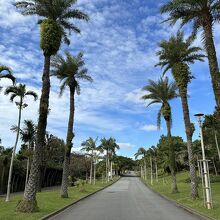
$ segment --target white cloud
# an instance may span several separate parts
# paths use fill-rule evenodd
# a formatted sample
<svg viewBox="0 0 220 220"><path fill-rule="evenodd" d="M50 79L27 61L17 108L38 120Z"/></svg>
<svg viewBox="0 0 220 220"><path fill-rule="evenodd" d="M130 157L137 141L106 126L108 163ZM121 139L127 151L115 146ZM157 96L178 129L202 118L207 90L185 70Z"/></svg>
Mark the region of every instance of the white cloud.
<svg viewBox="0 0 220 220"><path fill-rule="evenodd" d="M146 125L143 126L139 128L141 129L141 130L149 132L153 131L157 131L158 130L157 126L150 124Z"/></svg>
<svg viewBox="0 0 220 220"><path fill-rule="evenodd" d="M141 90L142 89L136 89L126 94L125 102L126 101L132 102L138 104L142 104L146 102L140 98L145 95L146 95L146 92Z"/></svg>
<svg viewBox="0 0 220 220"><path fill-rule="evenodd" d="M130 143L117 143L120 147L121 150L129 150L135 147L135 145Z"/></svg>

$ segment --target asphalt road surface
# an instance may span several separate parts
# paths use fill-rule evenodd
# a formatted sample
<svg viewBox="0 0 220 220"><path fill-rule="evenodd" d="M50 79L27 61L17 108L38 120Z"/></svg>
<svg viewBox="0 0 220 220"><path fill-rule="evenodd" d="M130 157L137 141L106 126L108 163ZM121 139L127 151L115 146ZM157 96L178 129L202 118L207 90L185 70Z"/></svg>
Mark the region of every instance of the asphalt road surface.
<svg viewBox="0 0 220 220"><path fill-rule="evenodd" d="M72 206L56 216L55 216L50 219L57 220L196 220L201 219L176 206L154 193L150 190L140 181L138 177L122 177L120 180L111 186L84 200L83 200Z"/></svg>

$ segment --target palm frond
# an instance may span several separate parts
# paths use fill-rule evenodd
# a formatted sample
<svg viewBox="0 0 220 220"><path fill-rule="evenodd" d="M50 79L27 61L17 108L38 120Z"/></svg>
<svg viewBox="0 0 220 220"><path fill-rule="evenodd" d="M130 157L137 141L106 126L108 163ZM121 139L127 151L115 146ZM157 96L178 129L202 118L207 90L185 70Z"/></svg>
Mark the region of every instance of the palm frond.
<svg viewBox="0 0 220 220"><path fill-rule="evenodd" d="M33 91L27 91L25 95L29 96L33 96L35 101L39 98L38 97L37 93L36 93Z"/></svg>

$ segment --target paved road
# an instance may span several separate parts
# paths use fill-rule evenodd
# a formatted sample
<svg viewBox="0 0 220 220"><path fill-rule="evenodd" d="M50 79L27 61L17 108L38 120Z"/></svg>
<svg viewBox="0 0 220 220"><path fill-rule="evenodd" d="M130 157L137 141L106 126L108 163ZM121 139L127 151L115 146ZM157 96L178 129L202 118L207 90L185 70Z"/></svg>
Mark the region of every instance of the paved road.
<svg viewBox="0 0 220 220"><path fill-rule="evenodd" d="M193 216L187 212L182 209L177 207L171 203L164 199L160 197L151 191L136 177L123 177L117 182L113 185L102 191L74 205L58 215L50 219L57 220L197 220L201 218Z"/></svg>

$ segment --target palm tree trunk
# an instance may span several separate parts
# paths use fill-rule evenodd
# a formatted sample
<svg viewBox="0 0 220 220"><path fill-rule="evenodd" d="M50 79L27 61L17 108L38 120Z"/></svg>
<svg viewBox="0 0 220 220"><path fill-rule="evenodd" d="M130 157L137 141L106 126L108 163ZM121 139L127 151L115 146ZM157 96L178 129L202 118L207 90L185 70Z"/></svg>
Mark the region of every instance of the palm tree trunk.
<svg viewBox="0 0 220 220"><path fill-rule="evenodd" d="M218 153L219 161L220 163L220 151L218 141L217 135L217 131L214 131L215 139L217 151Z"/></svg>
<svg viewBox="0 0 220 220"><path fill-rule="evenodd" d="M213 25L212 18L209 16L208 15L206 24L203 25L205 40L205 48L208 56L210 72L211 76L214 93L217 106L217 118L219 122L220 120L220 76L218 63L215 46L214 42L213 31Z"/></svg>
<svg viewBox="0 0 220 220"><path fill-rule="evenodd" d="M109 152L108 154L108 158L107 156L108 160L108 177L107 182L111 181L110 180L109 176L109 172L110 168L109 170L110 163L109 156Z"/></svg>
<svg viewBox="0 0 220 220"><path fill-rule="evenodd" d="M96 182L96 161L94 161L94 176L93 183L95 186Z"/></svg>
<svg viewBox="0 0 220 220"><path fill-rule="evenodd" d="M156 178L156 182L158 182L158 169L157 162L157 158L155 156L155 164Z"/></svg>
<svg viewBox="0 0 220 220"><path fill-rule="evenodd" d="M144 180L147 180L147 173L146 160L145 155L144 157Z"/></svg>
<svg viewBox="0 0 220 220"><path fill-rule="evenodd" d="M112 168L113 165L111 160L110 162L110 168L111 178L112 181L113 177L112 172L113 170L112 171L113 166Z"/></svg>
<svg viewBox="0 0 220 220"><path fill-rule="evenodd" d="M176 173L175 164L176 166L175 157L175 152L174 147L172 142L171 127L171 122L170 120L166 120L167 132L167 136L169 144L169 161L171 173L172 179L172 193L177 193L178 191L177 183L176 178Z"/></svg>
<svg viewBox="0 0 220 220"><path fill-rule="evenodd" d="M68 183L69 169L71 153L72 145L72 140L74 137L73 129L74 121L75 103L74 99L75 93L75 88L70 88L70 110L69 115L68 128L66 141L65 154L63 165L63 171L61 189L61 197L64 198L68 198Z"/></svg>
<svg viewBox="0 0 220 220"><path fill-rule="evenodd" d="M144 177L143 172L143 168L144 167L140 166L140 174L142 179Z"/></svg>
<svg viewBox="0 0 220 220"><path fill-rule="evenodd" d="M90 168L90 184L92 184L92 180L93 168L93 149L92 151L91 161Z"/></svg>
<svg viewBox="0 0 220 220"><path fill-rule="evenodd" d="M107 150L106 157L106 184L108 181L108 152Z"/></svg>
<svg viewBox="0 0 220 220"><path fill-rule="evenodd" d="M8 202L10 199L10 195L11 183L13 168L13 164L16 151L17 144L19 139L20 130L21 118L21 114L23 102L23 100L24 99L20 98L19 109L19 115L18 122L16 139L12 154L10 166L8 180L7 191L6 200L4 201Z"/></svg>
<svg viewBox="0 0 220 220"><path fill-rule="evenodd" d="M191 185L191 196L194 200L195 199L199 197L198 191L198 188L196 172L194 161L194 159L192 149L192 138L191 125L189 111L187 94L186 89L180 89L180 93L182 104L183 113L187 139L187 143L188 157L190 173Z"/></svg>
<svg viewBox="0 0 220 220"><path fill-rule="evenodd" d="M150 160L151 174L151 185L153 185L153 170L152 157L150 155Z"/></svg>
<svg viewBox="0 0 220 220"><path fill-rule="evenodd" d="M49 105L50 83L50 56L45 55L44 66L44 68L42 80L42 92L40 102L39 113L38 126L36 138L35 153L34 151L33 159L31 167L27 186L24 193L24 197L22 201L18 204L17 209L17 211L24 212L33 212L38 211L38 208L36 198L37 184L38 182L39 170L41 162L42 150L43 146L44 146L46 130L47 122L47 118L49 109Z"/></svg>
<svg viewBox="0 0 220 220"><path fill-rule="evenodd" d="M27 159L26 172L25 185L25 189L26 187L28 182L29 170L30 162L30 158L28 157ZM30 148L30 143L28 143L28 151Z"/></svg>

